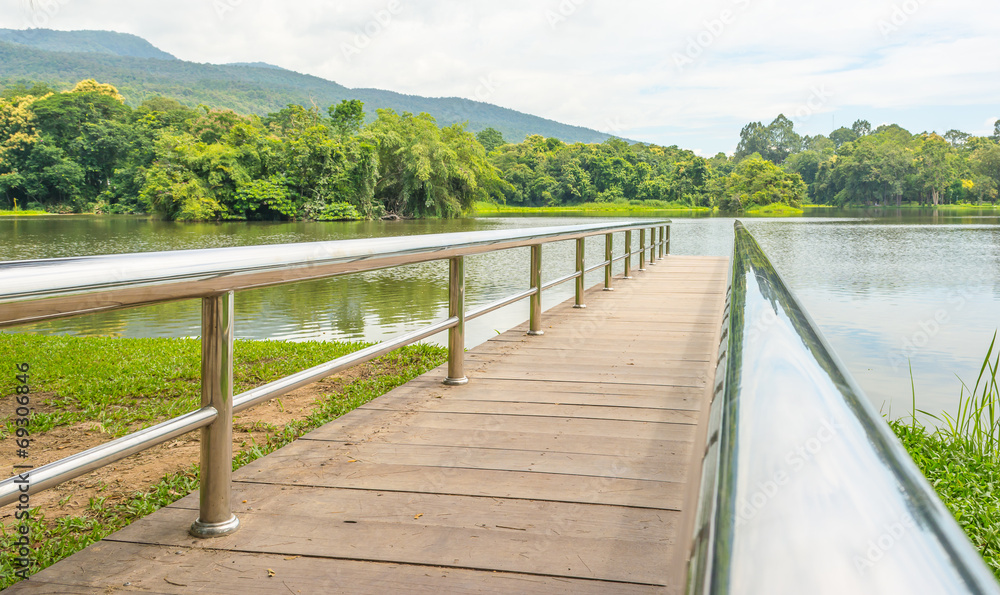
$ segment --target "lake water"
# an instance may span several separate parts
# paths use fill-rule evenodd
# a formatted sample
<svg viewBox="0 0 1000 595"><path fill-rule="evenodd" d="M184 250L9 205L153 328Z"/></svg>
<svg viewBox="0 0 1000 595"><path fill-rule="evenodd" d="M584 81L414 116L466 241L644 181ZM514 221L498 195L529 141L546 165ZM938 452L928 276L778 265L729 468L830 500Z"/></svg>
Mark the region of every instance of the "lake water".
<svg viewBox="0 0 1000 595"><path fill-rule="evenodd" d="M875 405L900 417L910 411L910 364L913 370L918 407L932 412L954 409L962 379L974 383L990 340L1000 323L1000 219L995 213L898 210L835 211L820 208L798 218L743 219ZM168 250L555 225L592 221L593 217L492 217L460 220L346 223L253 223L179 224L130 217L69 217L0 218L0 260ZM446 316L447 266L438 262L236 294L238 338L300 340L360 339L376 341ZM200 308L194 300L20 327L22 332L135 337L198 336ZM527 248L468 258L467 297L470 308L527 288ZM672 218L672 253L730 256L733 218ZM470 348L527 318L526 300L470 323L467 331ZM573 243L564 241L544 247L544 279L552 279L573 271ZM572 296L572 284L566 284L544 295L546 308ZM588 260L595 263L603 258L603 237L587 243ZM598 271L587 277L588 285L602 281ZM620 236L615 252L623 250Z"/></svg>

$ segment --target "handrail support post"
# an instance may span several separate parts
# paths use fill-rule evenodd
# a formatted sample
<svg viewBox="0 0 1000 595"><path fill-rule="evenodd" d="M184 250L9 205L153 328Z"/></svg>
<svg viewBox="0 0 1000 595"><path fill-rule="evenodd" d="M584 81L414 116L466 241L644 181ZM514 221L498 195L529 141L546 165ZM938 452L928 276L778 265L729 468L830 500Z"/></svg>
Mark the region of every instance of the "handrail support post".
<svg viewBox="0 0 1000 595"><path fill-rule="evenodd" d="M641 228L639 232L639 271L646 271L646 232L645 228Z"/></svg>
<svg viewBox="0 0 1000 595"><path fill-rule="evenodd" d="M232 478L233 392L234 295L233 291L202 298L202 364L201 368L202 390L202 407L214 407L218 415L213 423L201 430L200 506L198 519L191 525L190 534L200 538L218 537L234 533L239 527L239 520L232 511L231 500Z"/></svg>
<svg viewBox="0 0 1000 595"><path fill-rule="evenodd" d="M613 250L613 234L609 233L605 235L605 260L607 263L605 267L605 272L604 291L614 291L612 284L613 272L612 268Z"/></svg>
<svg viewBox="0 0 1000 595"><path fill-rule="evenodd" d="M541 327L541 314L542 310L541 305L541 274L542 244L535 244L531 246L530 269L529 273L530 277L530 286L537 291L530 298L530 317L529 330L527 334L535 336L545 334Z"/></svg>
<svg viewBox="0 0 1000 595"><path fill-rule="evenodd" d="M632 237L632 231L628 229L625 233L625 249L624 272L623 279L632 279L631 272Z"/></svg>
<svg viewBox="0 0 1000 595"><path fill-rule="evenodd" d="M581 309L587 307L584 302L585 280L585 238L578 238L576 241L576 270L579 276L576 279L575 303L574 308Z"/></svg>
<svg viewBox="0 0 1000 595"><path fill-rule="evenodd" d="M458 323L449 330L448 343L449 354L448 367L448 377L444 380L444 384L454 386L467 384L468 380L464 371L465 329L465 281L464 256L450 258L449 293L449 317L458 317Z"/></svg>
<svg viewBox="0 0 1000 595"><path fill-rule="evenodd" d="M651 227L650 229L649 260L648 265L655 265L657 257L657 227Z"/></svg>

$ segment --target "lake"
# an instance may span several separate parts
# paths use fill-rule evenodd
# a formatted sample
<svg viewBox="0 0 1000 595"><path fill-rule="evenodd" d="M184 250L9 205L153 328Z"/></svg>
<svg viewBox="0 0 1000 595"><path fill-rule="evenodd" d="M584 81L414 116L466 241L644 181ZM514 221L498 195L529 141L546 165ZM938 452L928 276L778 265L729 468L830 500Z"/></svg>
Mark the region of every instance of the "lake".
<svg viewBox="0 0 1000 595"><path fill-rule="evenodd" d="M899 417L910 412L910 364L919 408L930 411L953 410L959 396L959 378L973 384L998 323L1000 276L1000 219L995 212L895 209L846 210L814 209L797 218L743 218L747 225L876 407ZM448 221L351 222L337 223L227 223L181 224L126 217L59 217L0 218L0 260L4 260L296 242L569 224L594 220L590 217L488 217ZM313 340L354 339L377 341L446 316L448 266L437 262L237 294L237 337L253 339ZM20 332L131 337L179 337L199 335L200 308L194 300L20 327ZM468 306L486 303L527 287L528 249L517 249L467 259ZM672 217L672 253L730 256L733 219L721 217ZM527 319L526 300L470 323L467 332L470 347ZM547 244L543 253L545 281L573 270L573 243ZM572 284L566 284L544 295L545 308L572 296ZM587 240L588 262L603 259L603 237ZM598 270L587 277L588 285L599 283L603 278ZM620 236L615 251L623 250Z"/></svg>

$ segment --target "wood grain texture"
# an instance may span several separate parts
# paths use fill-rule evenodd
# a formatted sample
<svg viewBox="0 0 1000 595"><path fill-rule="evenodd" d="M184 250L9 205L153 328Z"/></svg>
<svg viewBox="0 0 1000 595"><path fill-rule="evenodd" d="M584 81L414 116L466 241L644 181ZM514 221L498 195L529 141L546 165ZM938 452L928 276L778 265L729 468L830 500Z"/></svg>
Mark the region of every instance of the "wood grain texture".
<svg viewBox="0 0 1000 595"><path fill-rule="evenodd" d="M669 256L629 280L615 280L616 292L589 289L583 311L566 302L543 313L544 336L527 337L523 324L467 353L467 386L443 387L443 365L234 473L233 500L242 525L236 534L211 540L195 540L185 531L197 515L198 494L190 495L13 587L11 593L79 593L140 591L147 593L646 593L676 591L683 583L682 573L667 564L688 546L690 537L678 531L691 513L684 502L707 385L714 376L728 260Z"/></svg>

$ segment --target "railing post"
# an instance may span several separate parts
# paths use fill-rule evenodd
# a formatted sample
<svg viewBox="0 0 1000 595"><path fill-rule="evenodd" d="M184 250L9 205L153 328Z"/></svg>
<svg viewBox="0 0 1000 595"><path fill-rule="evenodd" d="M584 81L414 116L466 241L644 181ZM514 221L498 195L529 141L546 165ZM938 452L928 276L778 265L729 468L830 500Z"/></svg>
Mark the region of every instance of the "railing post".
<svg viewBox="0 0 1000 595"><path fill-rule="evenodd" d="M465 289L464 256L450 258L449 309L449 317L458 317L458 324L449 330L448 344L449 348L448 377L444 380L444 384L454 386L468 384L468 379L464 372L465 326Z"/></svg>
<svg viewBox="0 0 1000 595"><path fill-rule="evenodd" d="M199 518L191 525L190 533L196 537L205 538L227 535L239 529L239 519L232 513L231 500L233 412L233 351L234 329L234 292L230 291L223 294L202 298L202 407L214 407L217 412L216 421L201 430L201 477Z"/></svg>
<svg viewBox="0 0 1000 595"><path fill-rule="evenodd" d="M659 236L659 258L662 259L664 258L665 242L665 233L668 226L661 226Z"/></svg>
<svg viewBox="0 0 1000 595"><path fill-rule="evenodd" d="M670 254L670 225L665 226L665 240L664 244L665 256Z"/></svg>
<svg viewBox="0 0 1000 595"><path fill-rule="evenodd" d="M641 228L639 232L640 237L639 244L640 242L639 259L639 271L646 271L646 247L645 243L646 237L646 232L645 228Z"/></svg>
<svg viewBox="0 0 1000 595"><path fill-rule="evenodd" d="M605 282L604 291L614 291L612 284L612 269L613 249L613 234L609 233L605 237L605 260L607 264L605 267Z"/></svg>
<svg viewBox="0 0 1000 595"><path fill-rule="evenodd" d="M585 238L580 238L576 240L576 270L579 275L576 279L575 303L574 308L586 308L584 301L585 281L584 277L585 263Z"/></svg>
<svg viewBox="0 0 1000 595"><path fill-rule="evenodd" d="M631 230L625 231L625 252L626 256L624 262L624 272L623 279L632 279L631 274L631 256L632 234Z"/></svg>
<svg viewBox="0 0 1000 595"><path fill-rule="evenodd" d="M543 335L544 331L541 328L541 255L542 245L540 244L531 245L530 274L531 287L537 290L530 298L530 322L528 335Z"/></svg>
<svg viewBox="0 0 1000 595"><path fill-rule="evenodd" d="M652 265L656 265L657 238L657 227L650 227L649 264Z"/></svg>

